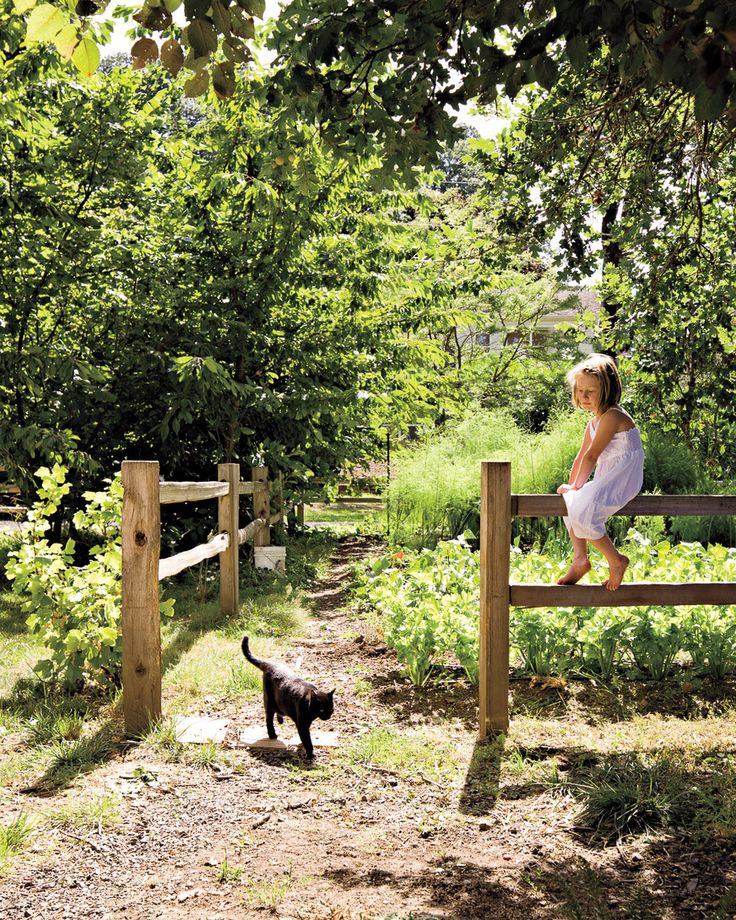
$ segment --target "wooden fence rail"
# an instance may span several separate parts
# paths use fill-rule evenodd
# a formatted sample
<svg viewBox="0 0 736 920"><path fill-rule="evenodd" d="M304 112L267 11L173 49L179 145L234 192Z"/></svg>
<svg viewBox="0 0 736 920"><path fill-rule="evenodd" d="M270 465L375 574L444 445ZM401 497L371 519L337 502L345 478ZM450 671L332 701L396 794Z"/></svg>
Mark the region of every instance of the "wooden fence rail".
<svg viewBox="0 0 736 920"><path fill-rule="evenodd" d="M626 583L614 592L597 585L510 584L510 559L511 525L514 516L565 516L566 508L562 495L515 495L511 493L511 464L507 462L483 461L481 465L480 552L479 737L483 739L493 732L507 731L509 723L508 698L509 686L509 607L585 607L657 605L736 604L736 583ZM615 514L622 516L641 515L715 516L736 515L736 496L664 495L640 495Z"/></svg>
<svg viewBox="0 0 736 920"><path fill-rule="evenodd" d="M252 481L241 482L239 464L219 464L217 482L160 482L158 461L126 461L122 463L123 502L122 525L122 595L123 701L126 735L140 735L161 715L161 652L158 582L216 555L220 563L220 609L224 615L236 614L239 606L238 547L251 538L256 546L270 546L270 526L283 522L283 504L280 490L277 494L277 514L270 514L271 487L266 466L252 467ZM216 499L218 503L218 533L206 543L164 559L160 559L160 505ZM253 495L254 520L241 529L239 519L239 500L242 495Z"/></svg>

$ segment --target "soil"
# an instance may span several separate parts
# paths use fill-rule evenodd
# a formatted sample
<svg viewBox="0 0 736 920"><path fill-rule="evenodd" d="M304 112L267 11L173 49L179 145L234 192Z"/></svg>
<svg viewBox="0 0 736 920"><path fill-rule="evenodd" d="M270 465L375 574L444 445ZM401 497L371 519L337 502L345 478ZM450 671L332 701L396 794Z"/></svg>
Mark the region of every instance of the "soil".
<svg viewBox="0 0 736 920"><path fill-rule="evenodd" d="M477 707L474 691L460 680L418 691L402 679L395 655L346 599L345 582L352 562L382 549L365 537L344 537L333 557L330 573L314 587L307 635L293 640L286 664L301 660L300 672L318 675L321 686L337 686L335 715L324 727L338 733L338 747L320 749L311 765L297 749L279 751L233 748L228 752L234 768L197 769L129 746L82 780L86 798L96 788L122 796L122 821L112 828L52 831L14 863L11 874L0 882L0 916L12 920L108 920L278 918L333 920L436 918L444 920L559 918L724 918L736 915L734 846L714 841L695 852L674 834L639 837L617 844L595 842L576 827L577 804L534 783L498 782L498 747L476 743ZM438 730L464 765L458 782L441 782L417 771L349 763L340 753L373 727ZM261 723L260 701L226 704L215 700L199 712L243 726ZM550 705L552 713L560 690L526 683L514 685L514 708ZM524 756L541 759L557 754L562 764L580 754L566 749L563 735L556 748L529 741ZM49 801L18 791L16 805L41 811Z"/></svg>

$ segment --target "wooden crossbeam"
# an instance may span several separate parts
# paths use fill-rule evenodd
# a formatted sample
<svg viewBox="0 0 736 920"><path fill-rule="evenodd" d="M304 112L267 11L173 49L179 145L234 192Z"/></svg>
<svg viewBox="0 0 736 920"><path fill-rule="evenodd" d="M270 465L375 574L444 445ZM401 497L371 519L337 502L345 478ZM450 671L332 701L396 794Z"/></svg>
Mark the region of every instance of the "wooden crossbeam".
<svg viewBox="0 0 736 920"><path fill-rule="evenodd" d="M624 583L616 591L610 591L599 585L571 585L565 586L533 584L510 584L509 594L511 607L603 607L646 606L736 604L736 583L713 582L704 583Z"/></svg>
<svg viewBox="0 0 736 920"><path fill-rule="evenodd" d="M736 496L716 495L640 495L614 514L621 516L729 516L736 515ZM524 517L566 516L567 511L563 496L555 494L511 494L511 516Z"/></svg>
<svg viewBox="0 0 736 920"><path fill-rule="evenodd" d="M174 575L207 559L225 552L230 545L228 533L221 533L212 538L209 542L179 553L173 556L160 559L158 565L158 581Z"/></svg>
<svg viewBox="0 0 736 920"><path fill-rule="evenodd" d="M220 497L228 495L230 488L229 482L217 481L205 481L201 482L160 482L160 504L171 504L190 501L197 501Z"/></svg>

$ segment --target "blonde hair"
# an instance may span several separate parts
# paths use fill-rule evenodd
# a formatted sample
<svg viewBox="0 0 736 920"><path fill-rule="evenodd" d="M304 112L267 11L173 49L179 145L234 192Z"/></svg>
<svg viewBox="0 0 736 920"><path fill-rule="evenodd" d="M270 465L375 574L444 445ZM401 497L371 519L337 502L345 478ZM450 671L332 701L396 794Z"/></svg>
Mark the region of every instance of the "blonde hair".
<svg viewBox="0 0 736 920"><path fill-rule="evenodd" d="M589 355L570 370L566 376L567 383L571 388L573 405L577 408L581 408L577 395L577 382L581 374L588 374L597 378L600 382L600 400L598 406L598 411L606 411L619 403L622 393L622 388L618 370L614 361L609 355L594 353Z"/></svg>

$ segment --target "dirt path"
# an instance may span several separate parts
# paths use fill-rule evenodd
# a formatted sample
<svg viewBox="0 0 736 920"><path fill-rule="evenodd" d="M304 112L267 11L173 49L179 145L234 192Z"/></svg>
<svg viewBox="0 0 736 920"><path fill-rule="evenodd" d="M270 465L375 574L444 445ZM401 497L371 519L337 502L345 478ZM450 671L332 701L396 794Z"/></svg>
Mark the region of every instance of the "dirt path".
<svg viewBox="0 0 736 920"><path fill-rule="evenodd" d="M219 920L270 916L308 920L354 920L371 918L464 920L552 918L715 918L724 894L734 882L732 852L714 842L695 854L673 839L598 848L585 844L573 831L574 803L524 776L499 785L500 748L475 744L476 705L473 692L457 680L429 691L416 691L401 679L395 658L368 624L346 605L345 579L351 564L378 549L360 538L347 537L335 552L330 572L311 592L313 611L305 638L294 640L286 661L324 686L337 686L335 717L326 727L339 733L339 746L320 750L312 766L297 752L230 751L233 769L202 770L131 750L84 779L85 795L96 788L122 797L122 822L109 829L61 832L17 862L12 875L0 883L0 916L12 920L148 920L152 918ZM229 706L213 701L207 713L242 724L262 719L260 702ZM541 748L527 755L541 762L555 753Z"/></svg>

